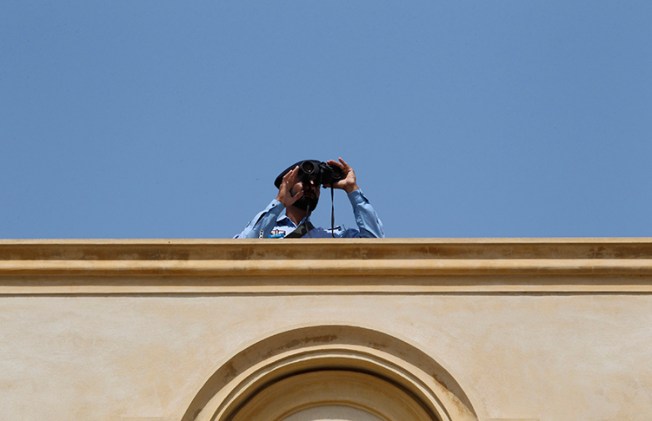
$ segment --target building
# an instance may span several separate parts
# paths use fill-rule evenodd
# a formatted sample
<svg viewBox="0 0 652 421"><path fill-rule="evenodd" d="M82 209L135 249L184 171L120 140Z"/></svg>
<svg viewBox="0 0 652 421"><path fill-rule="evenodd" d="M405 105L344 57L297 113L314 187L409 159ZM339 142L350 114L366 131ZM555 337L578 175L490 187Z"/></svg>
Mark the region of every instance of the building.
<svg viewBox="0 0 652 421"><path fill-rule="evenodd" d="M8 420L359 420L652 420L652 239L525 239L385 240L100 240L0 241L0 418Z"/></svg>

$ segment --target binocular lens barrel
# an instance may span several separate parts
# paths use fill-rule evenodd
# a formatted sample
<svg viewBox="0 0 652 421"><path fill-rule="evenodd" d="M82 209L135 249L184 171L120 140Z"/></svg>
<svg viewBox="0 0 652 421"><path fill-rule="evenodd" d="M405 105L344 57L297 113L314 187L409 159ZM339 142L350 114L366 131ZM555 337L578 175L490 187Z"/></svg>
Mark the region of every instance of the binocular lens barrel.
<svg viewBox="0 0 652 421"><path fill-rule="evenodd" d="M300 166L300 169L304 174L309 175L313 174L315 172L317 168L313 162L309 161L303 161Z"/></svg>

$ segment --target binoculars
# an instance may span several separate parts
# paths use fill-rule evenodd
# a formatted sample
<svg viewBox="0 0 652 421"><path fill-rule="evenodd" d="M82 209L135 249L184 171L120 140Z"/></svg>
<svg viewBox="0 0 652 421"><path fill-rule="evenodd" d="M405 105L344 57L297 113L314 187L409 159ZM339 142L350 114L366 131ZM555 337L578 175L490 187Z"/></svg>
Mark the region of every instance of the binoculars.
<svg viewBox="0 0 652 421"><path fill-rule="evenodd" d="M314 160L304 160L296 163L286 169L276 178L274 183L277 189L280 185L283 177L290 171L297 166L299 167L298 175L300 182L313 182L318 185L330 185L344 178L344 174L339 167L330 165L325 162Z"/></svg>

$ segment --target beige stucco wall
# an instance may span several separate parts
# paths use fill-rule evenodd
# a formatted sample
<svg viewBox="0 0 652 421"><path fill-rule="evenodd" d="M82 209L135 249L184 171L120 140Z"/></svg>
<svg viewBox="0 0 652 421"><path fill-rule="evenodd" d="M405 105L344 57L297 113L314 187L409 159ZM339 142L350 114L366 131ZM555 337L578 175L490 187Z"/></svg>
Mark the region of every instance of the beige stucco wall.
<svg viewBox="0 0 652 421"><path fill-rule="evenodd" d="M444 367L463 389L479 419L534 420L649 420L652 416L652 325L651 240L626 240L548 240L534 247L531 240L512 241L507 248L501 240L358 242L342 246L352 250L338 261L346 278L359 280L341 285L325 278L337 276L337 262L324 277L306 277L306 273L278 274L285 265L302 265L308 244L275 246L225 241L192 243L197 250L188 253L187 242L138 243L138 251L128 250L134 242L3 242L0 250L0 419L59 420L182 419L192 400L210 376L238 352L270 336L301 327L328 325L357 326L385 333L422 350ZM362 256L381 256L383 260L395 260L386 277L379 271L359 272L357 277L346 268ZM272 259L268 273L233 268L233 258L222 258L228 253L242 252L242 244L249 248L240 262L244 267ZM453 262L445 262L452 243L458 251ZM326 259L330 248L319 242L315 246ZM211 255L219 261L210 270L205 267ZM486 261L479 265L477 253L486 253ZM409 275L401 278L398 260ZM510 260L514 260L514 273L508 271ZM228 268L218 269L219 262L228 263ZM174 271L182 262L183 274Z"/></svg>

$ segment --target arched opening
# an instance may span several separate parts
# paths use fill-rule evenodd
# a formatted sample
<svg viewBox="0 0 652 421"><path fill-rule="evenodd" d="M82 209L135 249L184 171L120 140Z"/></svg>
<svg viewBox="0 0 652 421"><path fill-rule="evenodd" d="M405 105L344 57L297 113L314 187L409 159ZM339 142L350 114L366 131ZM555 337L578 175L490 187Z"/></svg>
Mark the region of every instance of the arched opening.
<svg viewBox="0 0 652 421"><path fill-rule="evenodd" d="M183 420L240 421L310 421L319 419L384 420L469 420L477 419L468 399L452 376L429 356L416 348L396 338L377 331L351 326L315 326L281 333L261 341L240 352L220 368L203 386L184 415Z"/></svg>
<svg viewBox="0 0 652 421"><path fill-rule="evenodd" d="M299 421L330 420L334 419L356 421L366 420L373 421L395 420L428 421L432 419L432 415L412 396L400 387L371 374L345 370L320 370L291 376L267 386L255 394L232 413L224 416L224 419L236 421Z"/></svg>

